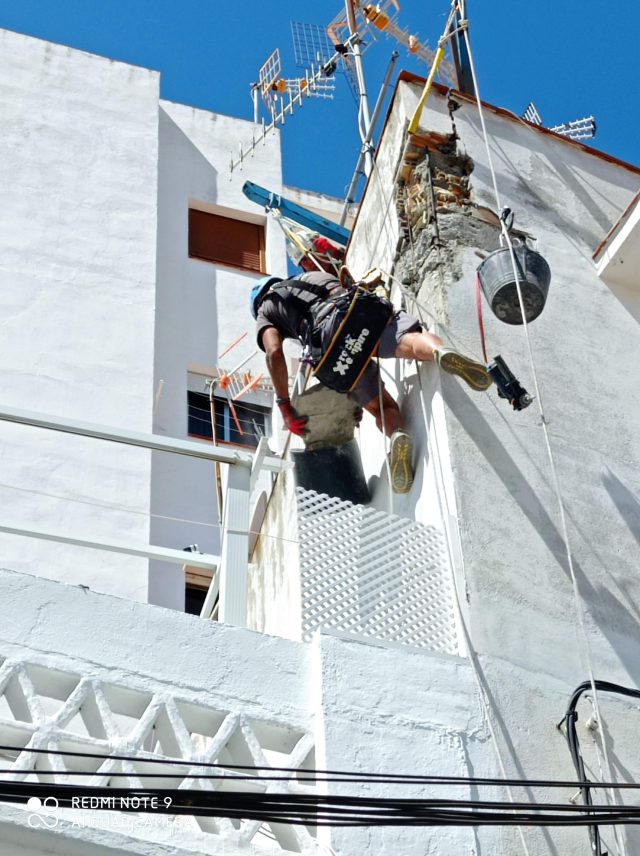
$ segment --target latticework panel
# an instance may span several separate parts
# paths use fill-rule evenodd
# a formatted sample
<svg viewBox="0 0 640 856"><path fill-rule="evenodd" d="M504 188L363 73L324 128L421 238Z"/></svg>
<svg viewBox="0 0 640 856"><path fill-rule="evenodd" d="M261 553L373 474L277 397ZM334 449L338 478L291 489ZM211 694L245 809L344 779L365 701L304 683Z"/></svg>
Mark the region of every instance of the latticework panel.
<svg viewBox="0 0 640 856"><path fill-rule="evenodd" d="M297 494L300 546L300 564L302 599L303 637L308 641L316 629L328 628L453 654L458 653L451 584L451 576L444 537L438 529L324 495L298 488Z"/></svg>
<svg viewBox="0 0 640 856"><path fill-rule="evenodd" d="M250 789L260 792L309 792L308 787L297 783L295 778L282 782L269 781L272 767L299 769L313 768L313 738L287 724L204 706L173 695L166 687L148 691L24 661L0 658L0 766L6 770L5 779L44 783L73 784L80 790L82 785L133 788L151 787L207 790ZM238 845L259 845L290 852L301 852L313 845L314 839L306 828L227 819L176 817L183 834L218 834ZM262 778L248 782L238 778L245 772L236 767L262 767L256 774ZM60 751L107 757L83 757L55 754ZM144 778L144 773L162 774L162 778ZM136 836L136 824L127 832ZM137 826L150 830L143 820ZM222 765L212 770L206 764ZM110 756L126 756L128 761ZM177 766L174 761L188 762Z"/></svg>

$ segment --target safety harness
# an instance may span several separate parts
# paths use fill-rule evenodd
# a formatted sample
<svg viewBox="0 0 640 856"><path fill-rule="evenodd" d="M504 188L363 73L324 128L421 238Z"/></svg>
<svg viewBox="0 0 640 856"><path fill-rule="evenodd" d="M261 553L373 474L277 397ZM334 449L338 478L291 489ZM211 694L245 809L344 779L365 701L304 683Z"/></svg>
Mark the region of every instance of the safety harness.
<svg viewBox="0 0 640 856"><path fill-rule="evenodd" d="M293 279L278 283L270 288L268 293L284 293L294 291L298 300L307 305L308 321L300 334L303 345L302 360L313 366L313 374L323 385L342 393L347 393L356 386L370 361L375 354L382 334L394 310L392 304L384 298L374 295L359 284L349 289L338 285L331 290L324 286ZM336 325L335 312L341 320L328 345L323 346L327 324Z"/></svg>

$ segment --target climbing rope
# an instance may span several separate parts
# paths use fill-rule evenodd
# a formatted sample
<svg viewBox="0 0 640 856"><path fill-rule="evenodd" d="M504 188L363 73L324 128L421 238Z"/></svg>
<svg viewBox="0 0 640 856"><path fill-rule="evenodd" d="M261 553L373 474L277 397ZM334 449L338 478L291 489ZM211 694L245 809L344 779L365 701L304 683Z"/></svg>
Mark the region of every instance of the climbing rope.
<svg viewBox="0 0 640 856"><path fill-rule="evenodd" d="M416 360L416 368L422 413L425 426L428 455L434 463L434 473L436 481L436 492L439 510L446 534L445 540L452 577L458 623L462 631L466 650L477 688L484 719L487 725L499 768L504 779L508 777L498 738L493 725L492 710L496 706L489 697L482 680L480 665L463 612L463 599L459 590L456 565L464 575L464 560L462 551L459 552L459 560L455 563L452 546L454 537L459 544L460 534L451 532L451 520L457 520L457 514L452 514L449 508L441 455L438 443L436 430L430 431L420 365ZM416 297L400 286L402 292L413 304L415 314L422 320L421 306ZM531 856L522 826L517 826L518 832L525 856ZM412 258L415 264L414 246L410 224L408 228ZM506 789L510 803L516 802L512 789L507 784ZM441 263L437 267L441 271Z"/></svg>

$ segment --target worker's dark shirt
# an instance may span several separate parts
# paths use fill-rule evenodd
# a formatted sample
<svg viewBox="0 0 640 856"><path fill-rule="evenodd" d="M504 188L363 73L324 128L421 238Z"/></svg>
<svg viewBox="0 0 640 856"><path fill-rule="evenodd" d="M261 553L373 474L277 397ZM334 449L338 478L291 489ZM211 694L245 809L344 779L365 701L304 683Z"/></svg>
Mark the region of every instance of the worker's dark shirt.
<svg viewBox="0 0 640 856"><path fill-rule="evenodd" d="M277 284L278 292L270 292L261 304L257 314L256 325L257 344L264 351L262 340L264 330L270 327L275 327L283 338L300 338L304 331L305 324L309 319L309 309L316 303L324 299L322 295L317 295L311 290L287 286L288 282L309 283L326 289L325 294L341 284L333 274L317 271L309 272Z"/></svg>

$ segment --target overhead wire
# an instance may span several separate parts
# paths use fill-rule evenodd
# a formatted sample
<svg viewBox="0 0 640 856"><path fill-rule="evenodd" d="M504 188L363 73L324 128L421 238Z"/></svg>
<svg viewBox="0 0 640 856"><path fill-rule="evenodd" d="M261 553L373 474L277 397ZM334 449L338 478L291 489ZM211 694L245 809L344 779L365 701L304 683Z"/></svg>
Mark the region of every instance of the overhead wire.
<svg viewBox="0 0 640 856"><path fill-rule="evenodd" d="M342 795L180 789L76 787L68 784L44 784L29 782L1 782L0 801L18 803L40 796L58 801L56 808L129 811L145 813L217 817L318 827L429 826L578 826L624 824L640 824L640 807L600 805L583 806L561 803L506 803L494 800L362 797Z"/></svg>
<svg viewBox="0 0 640 856"><path fill-rule="evenodd" d="M262 780L262 773L287 773L302 781L307 777L311 782L324 781L338 784L343 783L422 785L480 786L497 787L508 785L516 787L562 788L573 789L580 787L588 787L595 790L610 788L611 782L592 782L586 779L569 780L506 778L410 773L376 772L316 768L310 769L298 767L270 765L248 765L169 757L163 758L147 754L135 755L123 753L91 752L1 744L0 752L17 754L16 761L21 754L43 755L65 758L118 761L173 767L185 767L209 770L242 771L247 773L247 780ZM73 771L56 771L40 769L18 770L0 770L4 773L47 775L70 775ZM79 773L85 775L122 777L128 775L144 776L143 773L128 774L117 771L105 771L93 770ZM626 782L615 785L626 790L640 790L640 782ZM198 778L206 778L208 774L197 774ZM161 776L169 777L164 770ZM217 778L217 774L212 773L211 778ZM584 689L582 684L576 692ZM175 777L187 775L180 773Z"/></svg>

